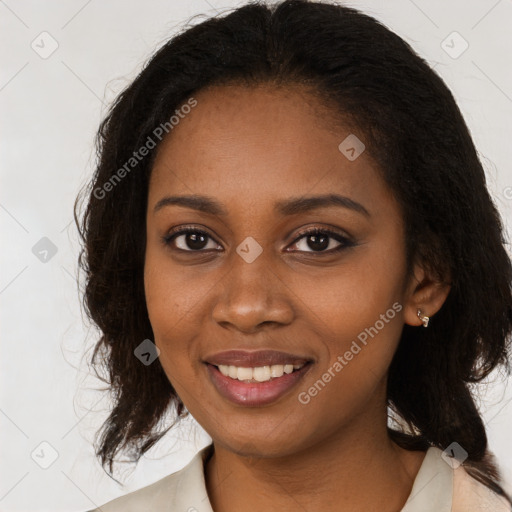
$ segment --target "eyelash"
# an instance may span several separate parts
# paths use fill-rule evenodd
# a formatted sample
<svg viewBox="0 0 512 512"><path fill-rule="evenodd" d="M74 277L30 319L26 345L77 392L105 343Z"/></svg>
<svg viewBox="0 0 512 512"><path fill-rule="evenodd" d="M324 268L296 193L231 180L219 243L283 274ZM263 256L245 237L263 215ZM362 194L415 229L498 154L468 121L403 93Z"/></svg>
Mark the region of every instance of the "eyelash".
<svg viewBox="0 0 512 512"><path fill-rule="evenodd" d="M297 237L292 244L293 246L300 240L305 237L313 235L326 235L340 243L339 247L325 251L295 251L320 255L337 253L344 249L355 246L355 244L351 239L339 233L327 228L322 228L314 227L302 231L298 233ZM194 233L206 236L212 240L214 240L208 233L200 229L190 226L186 226L178 231L172 232L162 237L162 241L165 246L171 247L171 243L179 236ZM182 252L197 253L210 251L205 249L197 250L174 249Z"/></svg>

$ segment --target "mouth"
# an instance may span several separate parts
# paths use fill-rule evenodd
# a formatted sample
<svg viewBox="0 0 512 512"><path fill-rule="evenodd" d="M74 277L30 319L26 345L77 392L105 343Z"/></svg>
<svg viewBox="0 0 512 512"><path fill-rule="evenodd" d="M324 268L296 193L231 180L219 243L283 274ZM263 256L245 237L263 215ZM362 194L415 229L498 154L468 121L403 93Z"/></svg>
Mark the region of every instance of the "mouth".
<svg viewBox="0 0 512 512"><path fill-rule="evenodd" d="M215 389L220 395L236 405L249 406L253 407L272 404L290 392L304 377L313 365L313 360L285 353L272 351L247 352L237 351L231 351L218 354L203 361L206 366L209 378Z"/></svg>

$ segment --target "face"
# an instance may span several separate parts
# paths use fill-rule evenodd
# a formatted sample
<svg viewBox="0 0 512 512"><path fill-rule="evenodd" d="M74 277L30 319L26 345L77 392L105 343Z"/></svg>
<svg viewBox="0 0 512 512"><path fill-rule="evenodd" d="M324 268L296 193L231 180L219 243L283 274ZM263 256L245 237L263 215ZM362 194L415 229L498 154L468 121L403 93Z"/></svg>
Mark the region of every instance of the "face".
<svg viewBox="0 0 512 512"><path fill-rule="evenodd" d="M145 266L145 289L148 312L163 369L187 408L215 442L234 452L269 456L288 455L354 428L370 428L376 424L386 428L385 378L403 327L405 307L410 295L406 280L404 225L399 208L368 152L353 142L338 147L352 132L364 142L364 136L348 126L333 129L328 109L307 93L294 89L283 90L262 86L252 88L225 86L196 93L197 105L175 126L159 148L150 179L147 215L147 240ZM208 201L185 201L183 197L208 196Z"/></svg>

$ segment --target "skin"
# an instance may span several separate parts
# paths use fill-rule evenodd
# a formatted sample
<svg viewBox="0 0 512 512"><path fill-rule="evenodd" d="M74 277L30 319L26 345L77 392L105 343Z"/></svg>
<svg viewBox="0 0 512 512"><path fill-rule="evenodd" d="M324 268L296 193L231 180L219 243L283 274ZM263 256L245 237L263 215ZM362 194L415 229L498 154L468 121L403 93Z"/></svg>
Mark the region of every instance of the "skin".
<svg viewBox="0 0 512 512"><path fill-rule="evenodd" d="M228 86L214 87L194 95L198 103L161 143L153 168L148 195L145 288L148 311L163 368L186 407L212 438L216 450L205 466L205 481L214 512L305 509L309 512L342 510L353 511L397 511L404 505L425 453L405 451L390 441L386 431L386 375L405 323L422 328L417 309L432 317L442 305L449 291L417 264L410 279L405 274L405 244L402 212L367 150L350 162L337 147L351 132L364 139L357 129L343 124L334 129L330 111L312 95L294 86L283 89L263 85L256 87ZM217 393L202 362L206 355L235 348L251 350L274 349L309 357L315 361L298 386L272 404L258 407L236 406ZM298 402L298 393L309 389L365 329L373 325L396 301L403 307L307 405ZM344 195L364 206L369 215L335 205L286 217L274 212L274 203L289 198L333 193ZM217 216L174 204L153 212L157 201L168 195L205 194L223 203L229 215ZM331 236L328 247L319 250L307 236L298 239L299 230L314 227L335 229L356 242L339 252L326 252L341 245ZM184 234L166 246L161 239L173 228L190 224L209 233L201 254ZM235 249L250 235L264 250L251 264L239 256Z"/></svg>

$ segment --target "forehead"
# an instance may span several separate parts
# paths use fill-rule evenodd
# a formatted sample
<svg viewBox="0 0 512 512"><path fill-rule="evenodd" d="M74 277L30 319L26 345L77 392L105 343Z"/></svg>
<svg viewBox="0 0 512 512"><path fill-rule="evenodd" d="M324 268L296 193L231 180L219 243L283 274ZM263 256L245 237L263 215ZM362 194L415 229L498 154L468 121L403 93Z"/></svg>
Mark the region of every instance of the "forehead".
<svg viewBox="0 0 512 512"><path fill-rule="evenodd" d="M333 123L335 113L314 96L297 87L277 88L270 86L247 87L241 86L221 86L199 91L194 97L198 104L181 119L163 141L158 149L151 176L148 207L154 204L164 192L190 194L201 193L219 197L225 203L245 205L273 203L283 197L294 197L313 194L338 193L378 201L378 196L387 193L376 164L365 149L356 159L349 159L340 149L340 144L347 140L353 144L358 140L364 143L364 135L355 128L341 122Z"/></svg>

